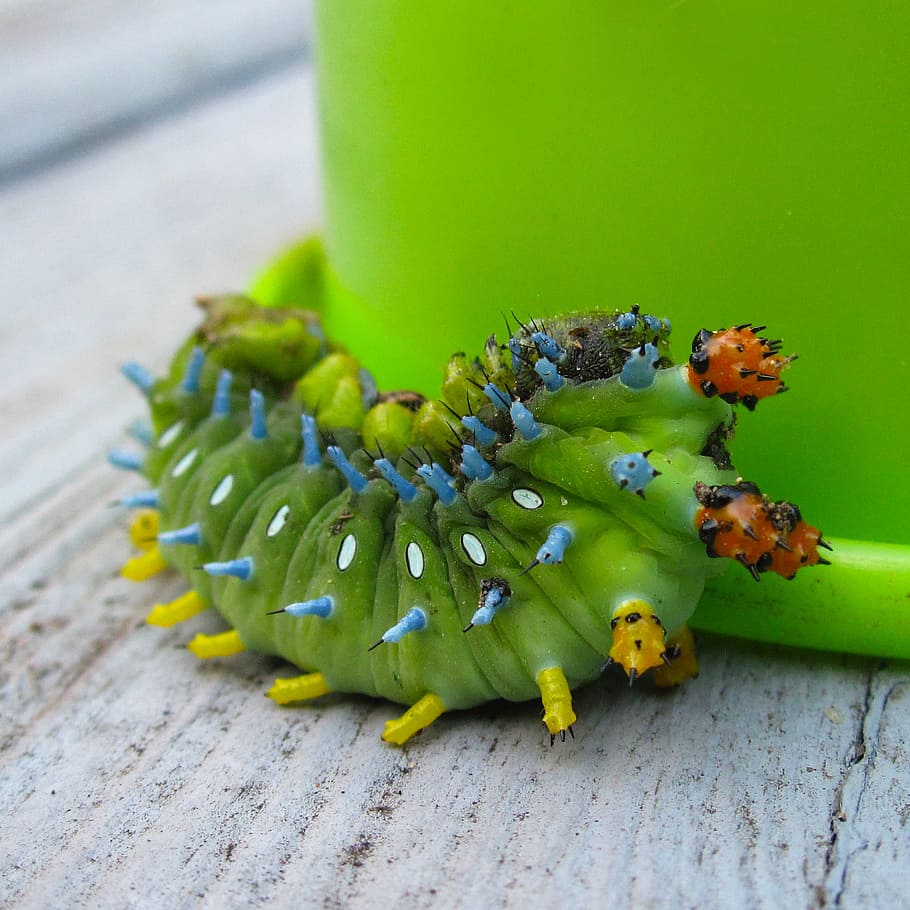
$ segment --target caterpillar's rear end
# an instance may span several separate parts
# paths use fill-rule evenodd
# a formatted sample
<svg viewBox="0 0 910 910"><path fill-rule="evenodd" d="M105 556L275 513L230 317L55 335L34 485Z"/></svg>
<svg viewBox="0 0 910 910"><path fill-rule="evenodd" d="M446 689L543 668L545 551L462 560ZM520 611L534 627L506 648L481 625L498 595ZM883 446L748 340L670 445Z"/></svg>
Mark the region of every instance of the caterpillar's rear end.
<svg viewBox="0 0 910 910"><path fill-rule="evenodd" d="M571 690L617 663L632 682L649 672L659 686L674 685L698 672L687 622L722 555L740 562L756 580L766 571L792 578L802 566L826 563L817 550L826 544L790 502L773 502L734 472L727 448L737 401L749 408L784 389L780 375L792 359L751 324L697 335L689 363L674 367L669 354L670 323L639 311L589 312L511 326L502 346L491 336L478 359L455 355L448 364L439 401L406 392L379 393L360 363L325 340L316 316L298 310L264 309L241 297L205 300L206 319L161 381L133 363L123 369L149 399L152 424L133 433L147 444L146 454L113 453L114 463L141 470L153 486L124 499L124 505L143 507L133 526L133 540L145 550L126 564L124 574L139 581L170 565L183 572L192 587L185 595L150 612L149 623L169 626L213 606L231 625L223 634L195 637L188 646L199 658L231 655L247 648L283 656L304 672L276 682L268 694L280 704L311 699L333 691L363 692L408 705L406 713L387 724L384 738L399 745L444 712L492 700L541 698L551 740L574 730Z"/></svg>

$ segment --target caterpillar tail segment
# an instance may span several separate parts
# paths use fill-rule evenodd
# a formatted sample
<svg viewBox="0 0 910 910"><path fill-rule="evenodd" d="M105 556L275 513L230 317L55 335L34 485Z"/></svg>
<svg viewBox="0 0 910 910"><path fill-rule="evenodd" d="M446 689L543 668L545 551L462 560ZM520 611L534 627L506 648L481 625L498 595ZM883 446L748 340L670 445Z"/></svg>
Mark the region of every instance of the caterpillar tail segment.
<svg viewBox="0 0 910 910"><path fill-rule="evenodd" d="M264 694L277 704L282 705L295 702L312 700L330 693L331 689L322 673L316 672L288 678L277 678L270 689Z"/></svg>
<svg viewBox="0 0 910 910"><path fill-rule="evenodd" d="M541 670L537 676L537 684L540 691L544 710L543 721L550 735L550 745L554 743L558 734L564 742L566 730L574 737L574 724L577 719L572 707L572 701L568 682L562 670L556 667Z"/></svg>
<svg viewBox="0 0 910 910"><path fill-rule="evenodd" d="M186 647L197 657L203 659L231 656L247 650L236 630L230 630L225 632L214 635L197 634Z"/></svg>
<svg viewBox="0 0 910 910"><path fill-rule="evenodd" d="M446 711L445 705L437 695L430 693L424 696L398 718L387 721L381 738L386 742L396 745L403 745L413 736L430 725Z"/></svg>

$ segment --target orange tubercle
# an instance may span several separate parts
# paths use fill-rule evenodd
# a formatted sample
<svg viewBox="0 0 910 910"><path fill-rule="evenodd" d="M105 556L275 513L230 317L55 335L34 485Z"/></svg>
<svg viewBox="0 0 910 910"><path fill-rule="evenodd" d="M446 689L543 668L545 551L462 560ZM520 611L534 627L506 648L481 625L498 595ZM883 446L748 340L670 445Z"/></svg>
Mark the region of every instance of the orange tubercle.
<svg viewBox="0 0 910 910"><path fill-rule="evenodd" d="M780 340L769 340L758 335L765 326L753 327L749 323L714 332L703 328L694 338L688 366L688 379L691 385L707 397L719 396L729 403L741 402L752 411L759 400L784 391L786 387L780 379L780 373L797 356L784 357L779 352Z"/></svg>
<svg viewBox="0 0 910 910"><path fill-rule="evenodd" d="M716 486L697 483L694 492L702 507L696 512L695 523L700 538L705 545L709 556L735 558L758 580L761 572L771 571L791 580L801 567L829 563L818 554L818 546L827 547L818 529L804 522L797 506L786 501L774 502L764 496L754 483L740 481L735 484Z"/></svg>

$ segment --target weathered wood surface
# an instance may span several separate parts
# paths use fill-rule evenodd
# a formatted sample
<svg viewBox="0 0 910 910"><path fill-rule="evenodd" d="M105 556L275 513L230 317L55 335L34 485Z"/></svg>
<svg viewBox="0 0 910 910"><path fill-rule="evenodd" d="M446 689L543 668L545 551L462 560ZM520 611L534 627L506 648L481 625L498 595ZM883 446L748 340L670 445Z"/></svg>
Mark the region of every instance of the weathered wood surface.
<svg viewBox="0 0 910 910"><path fill-rule="evenodd" d="M0 807L0 905L7 907L389 906L852 907L910 906L905 876L910 848L910 674L906 665L779 649L702 636L702 677L679 691L659 694L643 682L632 691L612 674L577 695L578 739L550 748L535 705L501 705L445 717L402 751L380 743L382 724L397 709L381 702L333 696L306 708L279 710L261 696L273 676L290 668L253 654L200 665L181 646L196 632L219 628L209 615L167 632L142 625L146 608L183 590L173 577L134 586L116 574L128 551L125 516L106 505L136 482L106 467L102 455L142 404L114 372L118 362L131 355L159 368L193 319L190 294L239 286L258 261L319 218L311 74L301 66L197 106L0 191L0 263L5 285L0 317L2 448L0 455L0 551L5 555L0 585Z"/></svg>

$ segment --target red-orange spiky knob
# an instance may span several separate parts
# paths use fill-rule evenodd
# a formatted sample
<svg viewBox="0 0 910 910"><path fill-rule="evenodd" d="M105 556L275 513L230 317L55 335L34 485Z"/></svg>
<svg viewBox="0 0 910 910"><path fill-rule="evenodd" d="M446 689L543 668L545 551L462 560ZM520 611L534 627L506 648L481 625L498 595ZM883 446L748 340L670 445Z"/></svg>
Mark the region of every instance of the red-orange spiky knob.
<svg viewBox="0 0 910 910"><path fill-rule="evenodd" d="M709 556L735 558L758 580L761 572L771 571L791 580L801 567L830 563L818 554L818 546L830 549L818 530L804 522L797 506L786 501L774 502L764 496L755 483L740 481L735 484L712 486L699 482L695 484L694 492L702 507L695 515L696 528Z"/></svg>
<svg viewBox="0 0 910 910"><path fill-rule="evenodd" d="M740 401L751 411L760 399L779 393L786 389L780 378L780 373L797 355L786 357L779 353L780 340L769 340L758 335L766 326L753 326L747 323L714 332L703 329L694 337L688 369L689 382L708 398L718 395L731 404Z"/></svg>

